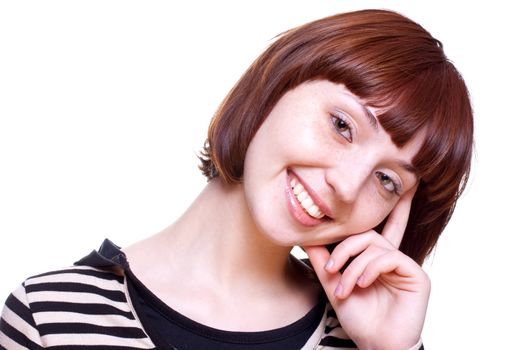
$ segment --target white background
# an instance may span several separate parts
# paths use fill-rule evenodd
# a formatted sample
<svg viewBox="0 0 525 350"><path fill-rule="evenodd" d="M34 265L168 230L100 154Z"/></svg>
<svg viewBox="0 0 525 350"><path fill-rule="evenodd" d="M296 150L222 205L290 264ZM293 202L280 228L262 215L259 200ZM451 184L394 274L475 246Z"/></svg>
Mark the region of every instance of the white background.
<svg viewBox="0 0 525 350"><path fill-rule="evenodd" d="M525 230L522 224L525 192L523 159L525 122L524 117L523 22L518 7L504 1L489 6L474 2L460 6L460 2L352 1L177 2L93 1L1 1L0 8L0 296L2 301L26 276L69 265L95 248L107 237L123 247L156 232L173 222L206 183L197 169L197 154L205 138L208 122L218 105L252 60L267 46L275 35L296 25L331 14L361 8L392 8L419 22L445 44L445 51L462 73L470 89L476 114L476 155L471 182L437 248L425 266L434 284L423 337L427 349L498 349L519 347L525 322L523 251Z"/></svg>

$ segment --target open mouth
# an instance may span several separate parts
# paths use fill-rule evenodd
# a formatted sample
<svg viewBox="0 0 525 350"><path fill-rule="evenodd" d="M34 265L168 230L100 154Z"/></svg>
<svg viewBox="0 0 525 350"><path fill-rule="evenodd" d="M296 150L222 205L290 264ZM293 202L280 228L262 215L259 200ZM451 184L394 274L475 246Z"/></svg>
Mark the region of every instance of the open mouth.
<svg viewBox="0 0 525 350"><path fill-rule="evenodd" d="M289 173L290 179L290 184L293 193L297 200L300 204L303 210L311 217L319 220L325 218L326 214L322 212L320 208L314 203L314 201L308 192L301 183L297 177L295 177L293 173Z"/></svg>

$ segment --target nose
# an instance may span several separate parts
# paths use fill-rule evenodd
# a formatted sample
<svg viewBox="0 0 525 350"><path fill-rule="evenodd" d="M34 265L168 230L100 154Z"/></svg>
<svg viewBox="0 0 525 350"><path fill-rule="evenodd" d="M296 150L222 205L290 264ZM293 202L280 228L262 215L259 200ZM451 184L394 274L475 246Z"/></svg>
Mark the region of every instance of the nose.
<svg viewBox="0 0 525 350"><path fill-rule="evenodd" d="M350 204L356 201L356 200L365 187L368 180L373 171L373 167L369 159L354 159L351 160L347 159L339 159L335 165L327 169L326 168L325 177L327 183L334 193L336 198L341 201Z"/></svg>

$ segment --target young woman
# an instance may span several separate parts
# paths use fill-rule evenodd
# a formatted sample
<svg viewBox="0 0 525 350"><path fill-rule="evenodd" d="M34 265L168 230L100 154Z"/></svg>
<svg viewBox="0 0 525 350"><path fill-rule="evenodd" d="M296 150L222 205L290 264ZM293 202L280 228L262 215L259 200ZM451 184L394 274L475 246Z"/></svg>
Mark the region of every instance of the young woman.
<svg viewBox="0 0 525 350"><path fill-rule="evenodd" d="M458 72L445 56L441 44L415 22L390 11L366 10L333 16L300 26L281 35L251 66L227 96L210 124L208 139L202 154L202 171L210 181L196 200L171 227L123 250L107 240L100 249L77 262L74 267L29 278L6 302L0 326L0 345L5 348L110 349L422 349L421 336L430 289L430 281L420 266L433 247L448 221L468 177L472 148L473 121L467 90ZM289 255L292 246L302 246L310 258L306 264Z"/></svg>

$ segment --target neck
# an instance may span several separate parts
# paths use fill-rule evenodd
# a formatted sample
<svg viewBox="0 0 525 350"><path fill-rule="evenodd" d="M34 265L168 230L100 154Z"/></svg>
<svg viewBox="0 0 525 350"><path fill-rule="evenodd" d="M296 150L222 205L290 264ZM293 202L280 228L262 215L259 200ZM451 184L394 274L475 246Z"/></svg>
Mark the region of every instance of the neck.
<svg viewBox="0 0 525 350"><path fill-rule="evenodd" d="M256 226L246 204L242 185L227 185L217 180L212 180L182 217L164 231L132 246L125 250L132 269L142 282L162 300L175 309L194 320L223 329L250 330L260 330L281 327L300 318L316 303L318 292L317 286L309 280L290 256L290 247L281 246L269 240ZM287 309L280 309L277 305L287 304ZM258 318L252 315L265 315ZM270 316L267 310L273 310Z"/></svg>
<svg viewBox="0 0 525 350"><path fill-rule="evenodd" d="M291 247L279 246L265 237L254 224L245 201L242 184L228 185L218 180L212 180L180 219L157 237L164 242L164 246L169 247L171 267L177 271L177 275L190 274L192 279L202 279L203 284L230 293L234 290L259 289L263 286L275 288L276 283L290 283L290 264L289 255Z"/></svg>

